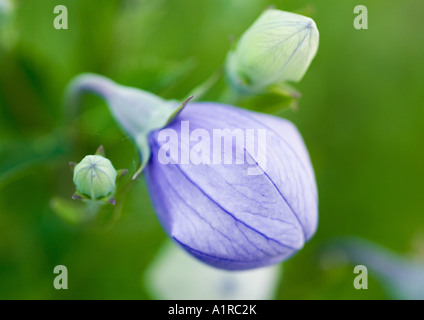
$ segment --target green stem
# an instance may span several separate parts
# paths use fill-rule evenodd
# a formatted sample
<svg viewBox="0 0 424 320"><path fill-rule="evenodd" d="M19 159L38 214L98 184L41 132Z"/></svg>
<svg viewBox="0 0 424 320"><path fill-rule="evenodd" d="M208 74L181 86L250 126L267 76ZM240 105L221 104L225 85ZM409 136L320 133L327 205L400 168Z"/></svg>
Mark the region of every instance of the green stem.
<svg viewBox="0 0 424 320"><path fill-rule="evenodd" d="M188 96L193 96L192 102L201 100L208 91L217 84L224 74L224 67L221 67L213 73L208 79L198 86L193 89Z"/></svg>
<svg viewBox="0 0 424 320"><path fill-rule="evenodd" d="M232 105L236 105L240 98L241 98L241 94L239 93L231 87L230 86L226 86L219 97L218 101L223 103Z"/></svg>
<svg viewBox="0 0 424 320"><path fill-rule="evenodd" d="M89 220L93 220L96 216L99 210L104 203L98 201L88 200L86 202L86 215L88 219Z"/></svg>

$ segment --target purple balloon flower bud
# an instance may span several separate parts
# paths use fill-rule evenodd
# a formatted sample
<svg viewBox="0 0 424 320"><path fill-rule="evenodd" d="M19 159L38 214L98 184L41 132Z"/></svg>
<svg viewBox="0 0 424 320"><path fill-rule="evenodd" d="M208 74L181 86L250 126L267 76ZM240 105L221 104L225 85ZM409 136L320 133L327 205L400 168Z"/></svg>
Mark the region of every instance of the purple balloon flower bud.
<svg viewBox="0 0 424 320"><path fill-rule="evenodd" d="M301 249L316 231L318 215L317 189L312 166L304 143L296 127L289 121L276 117L253 112L217 103L194 103L178 107L179 103L152 98L150 94L120 86L99 76L88 75L81 77L74 82L72 92L84 90L94 91L108 102L111 111L121 126L132 138L139 148L145 175L153 205L162 225L170 237L183 248L199 260L218 268L233 270L249 269L273 264L283 261Z"/></svg>
<svg viewBox="0 0 424 320"><path fill-rule="evenodd" d="M152 200L158 216L168 234L187 251L202 261L219 268L238 270L254 268L281 262L303 247L304 243L314 234L317 226L317 190L312 166L302 139L294 125L289 121L216 103L194 103L188 105L173 122L164 129L152 133L149 138L152 154L150 161L146 167L145 173ZM225 141L231 141L237 132L255 131L254 135L245 134L244 146L232 149L233 163L225 163ZM203 142L202 163L198 164L190 160L198 144ZM202 140L193 137L199 129L203 130ZM237 163L235 158L241 154L246 163ZM168 150L168 163L159 157ZM220 150L212 143L221 139ZM260 160L260 152L265 153L267 158ZM211 143L204 143L209 135ZM220 165L217 156L222 155ZM260 132L264 132L265 136L261 137Z"/></svg>

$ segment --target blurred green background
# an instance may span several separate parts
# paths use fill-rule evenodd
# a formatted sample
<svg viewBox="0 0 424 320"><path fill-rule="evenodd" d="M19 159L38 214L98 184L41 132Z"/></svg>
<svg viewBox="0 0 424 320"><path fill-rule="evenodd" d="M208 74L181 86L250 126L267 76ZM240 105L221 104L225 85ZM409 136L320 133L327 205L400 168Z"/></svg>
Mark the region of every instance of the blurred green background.
<svg viewBox="0 0 424 320"><path fill-rule="evenodd" d="M66 119L63 110L64 90L69 81L80 72L95 72L111 78L119 83L151 91L165 98L183 99L222 64L231 45L230 36L237 38L271 3L280 9L308 14L316 21L320 34L320 49L307 74L297 87L302 93L298 111L287 110L282 114L297 125L308 147L316 173L320 200L318 232L296 256L284 263L284 275L278 285L276 299L382 299L391 297L371 274L368 290L355 290L352 285L354 277L351 264L330 268L322 266L322 247L341 236L351 235L370 240L405 256L424 259L424 139L424 79L424 48L422 20L424 2L420 0L393 1L319 0L116 0L106 1L84 0L14 0L14 9L0 18L0 299L152 299L142 283L143 274L166 237L153 211L143 179L139 180L124 198L121 217L111 225L82 226L67 223L51 209L51 199L57 197L70 198L74 191L68 161L79 161L102 144L116 168L136 169L138 157L134 146L118 127L102 101L94 97L85 97L77 119ZM53 268L61 263L69 269L69 290L55 290ZM366 5L369 12L369 30L355 30L353 8L360 4ZM69 30L56 30L53 26L55 5L67 5L69 16ZM219 95L212 90L206 99L215 100Z"/></svg>

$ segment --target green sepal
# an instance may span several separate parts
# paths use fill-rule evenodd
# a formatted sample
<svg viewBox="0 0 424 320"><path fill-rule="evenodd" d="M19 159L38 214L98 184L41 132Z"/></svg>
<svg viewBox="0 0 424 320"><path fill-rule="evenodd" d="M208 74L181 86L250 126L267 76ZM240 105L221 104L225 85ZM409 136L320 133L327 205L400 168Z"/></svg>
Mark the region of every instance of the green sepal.
<svg viewBox="0 0 424 320"><path fill-rule="evenodd" d="M105 157L105 151L103 146L101 144L96 151L95 154L95 155L99 155Z"/></svg>
<svg viewBox="0 0 424 320"><path fill-rule="evenodd" d="M167 121L166 125L170 124L180 113L185 107L194 97L192 94L191 96L184 101L169 117Z"/></svg>
<svg viewBox="0 0 424 320"><path fill-rule="evenodd" d="M262 93L256 94L241 94L235 95L235 101L232 102L241 107L252 110L265 113L277 115L290 108L290 109L297 110L298 101L301 96L300 92L286 83L281 83L266 88Z"/></svg>
<svg viewBox="0 0 424 320"><path fill-rule="evenodd" d="M120 169L118 170L117 171L117 183L128 173L128 169Z"/></svg>

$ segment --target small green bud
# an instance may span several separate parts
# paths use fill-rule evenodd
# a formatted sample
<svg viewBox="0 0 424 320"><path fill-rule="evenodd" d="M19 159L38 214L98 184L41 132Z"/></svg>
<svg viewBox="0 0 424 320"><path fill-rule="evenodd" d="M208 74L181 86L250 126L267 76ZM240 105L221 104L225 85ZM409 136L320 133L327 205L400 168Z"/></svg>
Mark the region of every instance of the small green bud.
<svg viewBox="0 0 424 320"><path fill-rule="evenodd" d="M110 161L106 158L100 155L88 155L79 163L75 167L73 180L76 186L77 193L86 197L92 200L97 200L108 197L112 197L115 191L116 185L117 172Z"/></svg>
<svg viewBox="0 0 424 320"><path fill-rule="evenodd" d="M234 51L230 52L227 58L226 67L227 75L231 84L239 91L247 93L258 93L270 86L288 81L299 82L307 70L318 49L319 35L314 21L310 18L301 15L274 9L267 9L241 37Z"/></svg>

